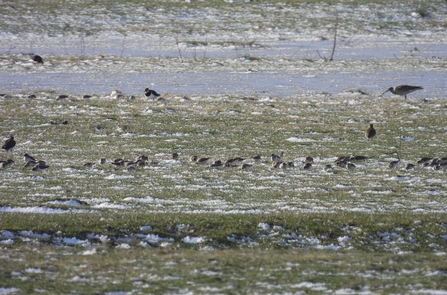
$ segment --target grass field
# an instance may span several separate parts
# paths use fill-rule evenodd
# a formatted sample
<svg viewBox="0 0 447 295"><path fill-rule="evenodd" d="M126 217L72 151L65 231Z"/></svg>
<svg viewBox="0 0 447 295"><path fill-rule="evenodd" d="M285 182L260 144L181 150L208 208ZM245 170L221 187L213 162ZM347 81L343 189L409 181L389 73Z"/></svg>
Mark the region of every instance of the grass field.
<svg viewBox="0 0 447 295"><path fill-rule="evenodd" d="M340 291L353 292L390 292L444 289L446 273L442 261L446 252L445 171L422 167L407 171L404 167L407 162L416 163L420 157L443 157L440 148L445 140L444 122L445 104L443 100L426 102L399 98L379 98L358 93L324 97L319 96L293 99L270 99L221 96L185 98L167 95L161 101L114 99L98 96L85 100L72 96L64 100L55 100L57 93L40 92L34 100L22 95L2 99L3 134L13 133L18 143L10 157L16 161L13 166L2 169L1 231L2 253L2 287L59 293L67 286L79 293L118 291L136 293L154 292L167 293L270 293ZM236 167L214 168L193 163L189 159L192 155L212 157L210 161L240 156L253 166L246 171ZM152 163L131 173L110 163L114 158L133 159L138 155L146 155ZM51 166L41 174L23 166L22 155L26 152L45 161ZM337 156L363 155L369 158L352 170L337 167L334 162ZM296 163L294 168L279 169L271 166L270 154L284 151L283 159ZM377 136L372 140L365 139L363 134L370 121L376 122ZM302 169L305 156L315 157L311 171ZM388 169L388 162L397 158L398 152L402 162L396 169ZM333 164L333 171L322 171L325 164ZM171 152L179 153L179 160L171 160ZM249 159L256 154L262 155L260 162ZM85 162L95 162L92 168L83 167ZM102 166L98 160L104 157L108 162Z"/></svg>
<svg viewBox="0 0 447 295"><path fill-rule="evenodd" d="M324 294L447 294L447 209L447 172L443 166L418 165L421 158L447 158L447 107L444 82L446 59L444 52L445 2L421 3L417 1L388 4L363 1L261 1L241 3L218 1L151 1L101 2L45 1L37 5L32 1L5 1L0 10L4 20L0 25L0 86L0 133L4 140L13 134L17 144L11 153L1 150L0 160L12 159L15 164L0 168L0 294ZM406 98L381 93L398 81L420 81L424 89ZM141 89L119 97L100 90L89 93L82 76L93 77L88 83L110 89L108 76L117 78L124 90ZM25 152L51 166L43 172L35 172L22 160ZM143 167L111 165L116 158L133 161L142 154L148 158ZM350 159L355 169L340 168L334 161L339 157L364 156L365 160ZM275 153L295 167L273 168L270 156ZM162 95L160 100L147 100L141 90L154 86ZM329 56L335 26L339 34L334 62L323 58ZM228 167L210 167L213 162L238 157L245 159ZM45 63L40 66L29 61L26 53L31 50L44 56ZM369 141L363 134L371 122L378 134ZM190 161L191 156L211 158L203 165ZM213 87L225 83L226 76L235 89ZM361 56L372 48L378 52L372 59ZM303 169L308 156L313 157L312 169ZM397 168L389 168L389 162L399 160ZM32 84L36 75L44 86ZM255 85L261 87L252 92L244 90ZM65 85L74 85L70 91L61 91ZM245 86L258 77L266 79ZM351 81L365 81L353 88ZM260 75L272 75L271 82ZM294 77L286 81L281 80L289 74ZM404 169L411 162L415 169Z"/></svg>

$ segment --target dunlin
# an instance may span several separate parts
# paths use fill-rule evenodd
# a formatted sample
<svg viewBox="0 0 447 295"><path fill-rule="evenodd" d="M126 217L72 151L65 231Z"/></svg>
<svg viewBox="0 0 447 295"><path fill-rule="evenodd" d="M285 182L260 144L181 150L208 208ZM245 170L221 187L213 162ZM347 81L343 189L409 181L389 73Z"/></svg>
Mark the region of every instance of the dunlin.
<svg viewBox="0 0 447 295"><path fill-rule="evenodd" d="M364 161L365 161L369 158L365 156L352 156L348 159L350 159L350 161L359 161L357 162Z"/></svg>
<svg viewBox="0 0 447 295"><path fill-rule="evenodd" d="M245 163L241 165L240 168L244 170L244 169L248 169L252 167L252 165Z"/></svg>
<svg viewBox="0 0 447 295"><path fill-rule="evenodd" d="M92 162L87 162L83 164L84 167L89 168L93 167L94 165L94 163Z"/></svg>
<svg viewBox="0 0 447 295"><path fill-rule="evenodd" d="M171 157L173 157L171 158L175 160L178 159L179 155L179 154L175 152L173 153L172 153Z"/></svg>
<svg viewBox="0 0 447 295"><path fill-rule="evenodd" d="M354 170L356 168L355 164L354 164L350 162L349 162L347 163L346 164L346 168L349 170Z"/></svg>
<svg viewBox="0 0 447 295"><path fill-rule="evenodd" d="M407 163L409 164L406 164L405 169L408 170L414 169L415 165L411 163Z"/></svg>
<svg viewBox="0 0 447 295"><path fill-rule="evenodd" d="M424 88L419 86L403 85L398 85L400 86L391 87L389 88L378 97L380 97L387 92L390 92L396 95L404 96L406 100L408 94L418 90L422 90Z"/></svg>
<svg viewBox="0 0 447 295"><path fill-rule="evenodd" d="M305 163L314 163L314 161L313 157L309 156L308 155L305 159Z"/></svg>
<svg viewBox="0 0 447 295"><path fill-rule="evenodd" d="M145 155L140 155L136 157L135 161L141 160L144 161L148 161L148 157Z"/></svg>
<svg viewBox="0 0 447 295"><path fill-rule="evenodd" d="M256 161L260 161L261 160L261 156L260 155L256 155L251 158Z"/></svg>
<svg viewBox="0 0 447 295"><path fill-rule="evenodd" d="M272 162L276 162L280 161L282 156L283 156L283 152L282 151L280 155L273 154L272 152L271 157Z"/></svg>
<svg viewBox="0 0 447 295"><path fill-rule="evenodd" d="M348 164L349 158L347 157L338 157L335 161L336 165L342 168L346 168L347 162Z"/></svg>
<svg viewBox="0 0 447 295"><path fill-rule="evenodd" d="M312 164L310 163L305 163L303 167L304 170L310 170L312 168Z"/></svg>
<svg viewBox="0 0 447 295"><path fill-rule="evenodd" d="M425 165L423 164L428 163L433 160L433 158L427 157L422 157L421 159L417 161L417 164L421 165Z"/></svg>
<svg viewBox="0 0 447 295"><path fill-rule="evenodd" d="M116 166L124 166L125 161L123 159L119 158L115 159L111 164L112 164Z"/></svg>
<svg viewBox="0 0 447 295"><path fill-rule="evenodd" d="M5 161L0 161L2 169L3 168L5 168L12 165L14 162L12 159L9 159Z"/></svg>
<svg viewBox="0 0 447 295"><path fill-rule="evenodd" d="M141 160L142 159L138 160L135 162L136 167L145 167L147 163L147 161Z"/></svg>
<svg viewBox="0 0 447 295"><path fill-rule="evenodd" d="M328 172L333 170L332 165L330 164L326 164L323 169L324 171Z"/></svg>
<svg viewBox="0 0 447 295"><path fill-rule="evenodd" d="M391 169L396 168L398 165L400 161L401 160L395 160L397 161L393 161L389 162L388 168L389 167Z"/></svg>
<svg viewBox="0 0 447 295"><path fill-rule="evenodd" d="M196 160L196 164L204 164L211 158L209 157L201 157L203 158L199 158Z"/></svg>
<svg viewBox="0 0 447 295"><path fill-rule="evenodd" d="M218 167L223 166L223 164L221 160L218 160L214 161L211 165L210 163L210 167Z"/></svg>
<svg viewBox="0 0 447 295"><path fill-rule="evenodd" d="M32 169L32 171L41 172L45 171L45 170L50 167L43 162L37 162L39 163L35 165Z"/></svg>
<svg viewBox="0 0 447 295"><path fill-rule="evenodd" d="M272 167L275 168L280 168L283 163L282 161L278 161L276 162L272 162Z"/></svg>

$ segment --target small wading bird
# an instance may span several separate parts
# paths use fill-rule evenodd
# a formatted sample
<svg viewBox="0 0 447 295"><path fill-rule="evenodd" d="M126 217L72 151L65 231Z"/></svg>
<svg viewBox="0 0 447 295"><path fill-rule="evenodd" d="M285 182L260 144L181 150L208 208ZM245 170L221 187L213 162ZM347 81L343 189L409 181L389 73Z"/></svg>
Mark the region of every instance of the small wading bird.
<svg viewBox="0 0 447 295"><path fill-rule="evenodd" d="M14 165L14 160L10 159L9 159L5 161L0 161L0 166L3 168L5 168L12 165L13 163Z"/></svg>
<svg viewBox="0 0 447 295"><path fill-rule="evenodd" d="M32 169L32 171L38 172L42 172L46 170L46 169L50 167L43 161L39 161Z"/></svg>
<svg viewBox="0 0 447 295"><path fill-rule="evenodd" d="M404 85L400 85L398 86L389 88L378 97L380 97L387 92L390 92L396 95L404 96L406 100L408 94L418 90L422 90L423 88L424 87L416 86Z"/></svg>
<svg viewBox="0 0 447 295"><path fill-rule="evenodd" d="M150 99L154 99L160 96L160 93L159 95L156 91L152 90L148 89L150 88L145 88L145 96Z"/></svg>
<svg viewBox="0 0 447 295"><path fill-rule="evenodd" d="M373 124L370 124L366 131L365 132L365 137L369 139L371 139L376 135L376 131L373 126Z"/></svg>
<svg viewBox="0 0 447 295"><path fill-rule="evenodd" d="M37 160L33 157L31 156L27 153L24 154L24 159L25 163L30 162L37 162Z"/></svg>
<svg viewBox="0 0 447 295"><path fill-rule="evenodd" d="M284 152L280 152L282 153L279 155L273 154L272 152L271 157L271 161L273 162L277 162L281 161L281 157L283 156Z"/></svg>
<svg viewBox="0 0 447 295"><path fill-rule="evenodd" d="M16 144L16 140L15 142L14 137L12 134L9 139L5 140L4 145L3 143L2 149L6 149L4 150L8 151L14 148Z"/></svg>
<svg viewBox="0 0 447 295"><path fill-rule="evenodd" d="M34 53L29 53L29 56L31 60L37 63L39 63L43 64L43 60L41 56L33 54Z"/></svg>

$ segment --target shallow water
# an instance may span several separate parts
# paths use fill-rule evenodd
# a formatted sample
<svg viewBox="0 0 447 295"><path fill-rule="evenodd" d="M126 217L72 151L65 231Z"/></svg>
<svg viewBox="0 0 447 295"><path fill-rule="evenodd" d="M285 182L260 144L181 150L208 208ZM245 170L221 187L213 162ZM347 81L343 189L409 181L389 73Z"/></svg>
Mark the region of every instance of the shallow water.
<svg viewBox="0 0 447 295"><path fill-rule="evenodd" d="M392 71L388 72L366 73L349 72L309 75L285 73L231 73L211 72L199 73L195 72L179 73L163 73L159 74L145 73L44 73L18 74L0 74L0 88L2 92L11 93L16 93L21 91L30 92L42 90L53 90L64 93L83 94L109 94L115 87L128 94L142 94L142 85L156 85L156 91L179 95L211 95L216 94L288 97L310 93L323 93L336 94L351 89L360 89L372 95L378 95L391 86L405 84L424 85L424 90L410 94L409 97L419 98L432 97L443 97L447 87L444 83L447 79L447 72L409 72Z"/></svg>

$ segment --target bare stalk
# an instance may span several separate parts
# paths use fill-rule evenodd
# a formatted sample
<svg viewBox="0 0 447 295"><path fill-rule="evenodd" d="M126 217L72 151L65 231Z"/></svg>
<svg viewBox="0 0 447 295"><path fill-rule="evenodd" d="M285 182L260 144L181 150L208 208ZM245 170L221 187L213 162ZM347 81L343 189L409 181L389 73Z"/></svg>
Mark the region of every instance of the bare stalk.
<svg viewBox="0 0 447 295"><path fill-rule="evenodd" d="M178 49L179 56L181 60L182 63L183 61L183 57L181 51L181 50L178 39L179 38L175 37L177 49Z"/></svg>
<svg viewBox="0 0 447 295"><path fill-rule="evenodd" d="M330 61L334 60L333 59L334 53L335 53L337 37L337 32L338 24L339 20L338 15L337 13L336 20L334 30L334 38L332 50L329 60Z"/></svg>

